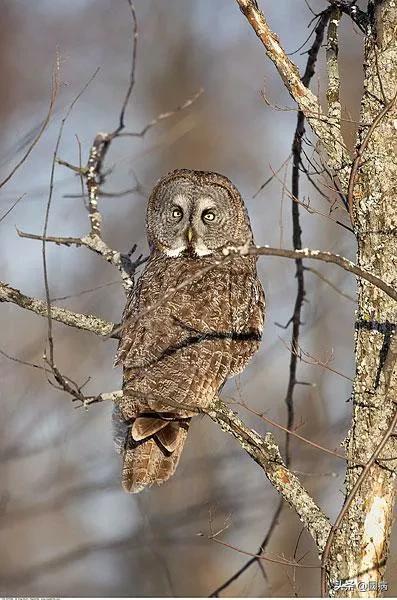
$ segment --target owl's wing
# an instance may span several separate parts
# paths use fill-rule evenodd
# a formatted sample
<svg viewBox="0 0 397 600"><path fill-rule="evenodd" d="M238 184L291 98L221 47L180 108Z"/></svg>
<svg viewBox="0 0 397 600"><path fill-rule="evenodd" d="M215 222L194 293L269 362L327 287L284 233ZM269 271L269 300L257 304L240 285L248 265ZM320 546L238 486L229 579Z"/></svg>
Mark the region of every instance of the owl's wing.
<svg viewBox="0 0 397 600"><path fill-rule="evenodd" d="M237 259L227 264L216 265L200 279L194 279L195 270L201 270L211 263L211 257L199 260L185 259L171 259L160 257L149 262L126 312L127 323L123 330L117 359L124 366L124 400L120 406L125 418L131 418L148 411L159 413L174 413L181 417L191 416L195 409L208 405L229 376L240 371L258 347L263 325L263 305L260 285L256 277L255 262L245 258ZM188 278L193 281L162 302L161 301L167 291ZM148 305L155 305L156 309L139 315ZM130 314L133 319L128 323Z"/></svg>
<svg viewBox="0 0 397 600"><path fill-rule="evenodd" d="M199 260L154 258L147 265L124 311L124 322L117 359L123 366L123 397L115 410L114 421L119 449L123 455L122 485L127 492L138 492L148 486L166 481L174 472L179 460L186 437L190 419L197 409L208 405L229 376L241 371L258 346L263 326L263 293L256 275L255 260L243 259L228 265L212 265L211 258ZM212 269L199 279L195 278L197 272L210 265ZM188 280L192 281L169 297L169 291Z"/></svg>
<svg viewBox="0 0 397 600"><path fill-rule="evenodd" d="M258 349L263 330L265 313L265 295L261 284L257 276L256 270L255 259L251 262L250 268L238 269L240 268L231 269L230 276L230 287L231 289L230 298L232 329L235 333L235 340L232 346L233 356L233 360L230 371L229 376L233 376L242 371L253 354Z"/></svg>

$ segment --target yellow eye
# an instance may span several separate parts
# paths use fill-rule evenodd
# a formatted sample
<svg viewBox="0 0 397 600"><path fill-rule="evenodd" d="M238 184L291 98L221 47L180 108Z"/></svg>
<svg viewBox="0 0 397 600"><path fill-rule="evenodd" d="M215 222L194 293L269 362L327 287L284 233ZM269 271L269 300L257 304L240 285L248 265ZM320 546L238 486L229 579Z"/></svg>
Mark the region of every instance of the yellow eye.
<svg viewBox="0 0 397 600"><path fill-rule="evenodd" d="M202 213L202 220L205 222L212 222L214 221L216 216L214 212L211 210L207 210Z"/></svg>
<svg viewBox="0 0 397 600"><path fill-rule="evenodd" d="M182 209L179 207L174 207L171 214L172 214L173 219L177 220L178 221L182 219L183 213Z"/></svg>

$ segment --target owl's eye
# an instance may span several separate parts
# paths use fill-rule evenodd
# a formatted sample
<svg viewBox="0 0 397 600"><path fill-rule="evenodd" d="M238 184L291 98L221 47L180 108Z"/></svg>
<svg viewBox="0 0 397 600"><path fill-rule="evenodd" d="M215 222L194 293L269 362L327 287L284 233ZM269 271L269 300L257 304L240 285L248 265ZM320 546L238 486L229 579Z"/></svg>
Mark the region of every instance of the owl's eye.
<svg viewBox="0 0 397 600"><path fill-rule="evenodd" d="M202 219L205 223L214 221L216 217L215 212L211 210L204 210L202 214Z"/></svg>
<svg viewBox="0 0 397 600"><path fill-rule="evenodd" d="M176 221L180 221L182 219L183 213L182 209L179 207L175 206L172 210L171 214L173 219Z"/></svg>

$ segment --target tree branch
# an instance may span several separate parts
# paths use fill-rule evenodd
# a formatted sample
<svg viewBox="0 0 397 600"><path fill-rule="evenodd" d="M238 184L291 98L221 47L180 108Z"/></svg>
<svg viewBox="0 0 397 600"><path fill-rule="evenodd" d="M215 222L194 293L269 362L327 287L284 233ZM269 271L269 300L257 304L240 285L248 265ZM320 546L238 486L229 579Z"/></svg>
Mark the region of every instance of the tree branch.
<svg viewBox="0 0 397 600"><path fill-rule="evenodd" d="M347 189L350 164L351 160L339 127L324 115L317 97L302 81L298 68L288 57L275 34L271 30L264 15L259 9L256 0L236 0L240 8L264 46L269 57L277 69L288 91L306 117L313 130L322 143L327 153L329 166L337 171L343 188Z"/></svg>
<svg viewBox="0 0 397 600"><path fill-rule="evenodd" d="M259 436L256 432L248 428L233 411L232 411L219 399L214 405L204 411L219 424L224 431L234 436L239 442L242 448L262 467L271 483L284 499L296 512L302 522L313 538L320 552L324 549L331 527L330 522L305 489L294 474L286 468L277 445L271 433L267 433L264 437Z"/></svg>
<svg viewBox="0 0 397 600"><path fill-rule="evenodd" d="M392 287L380 278L361 268L351 261L340 255L325 251L313 250L308 248L304 248L300 250L290 250L270 247L266 246L261 247L255 246L245 251L252 255L276 256L293 259L301 258L317 260L337 265L346 271L354 274L358 277L367 281L384 292L387 295L397 302L397 290ZM232 248L231 251L237 251ZM241 254L245 250L240 251Z"/></svg>
<svg viewBox="0 0 397 600"><path fill-rule="evenodd" d="M91 332L99 336L115 338L119 335L111 333L116 326L115 324L101 319L93 315L80 314L60 307L51 306L51 318L56 321L75 328ZM27 296L17 289L12 287L5 283L0 282L0 302L9 302L47 318L47 302Z"/></svg>
<svg viewBox="0 0 397 600"><path fill-rule="evenodd" d="M328 519L314 501L295 475L285 466L278 447L270 431L263 437L246 426L241 419L218 397L208 408L196 407L197 413L205 413L214 421L219 424L224 431L234 436L238 441L243 449L262 467L271 483L281 495L297 513L300 519L312 536L320 552L324 549L328 537L331 530L331 525ZM117 391L88 398L83 404L87 407L92 404L106 400L119 401L123 392ZM181 409L182 404L178 403L174 405ZM189 405L190 410L195 408ZM76 400L80 399L75 396Z"/></svg>

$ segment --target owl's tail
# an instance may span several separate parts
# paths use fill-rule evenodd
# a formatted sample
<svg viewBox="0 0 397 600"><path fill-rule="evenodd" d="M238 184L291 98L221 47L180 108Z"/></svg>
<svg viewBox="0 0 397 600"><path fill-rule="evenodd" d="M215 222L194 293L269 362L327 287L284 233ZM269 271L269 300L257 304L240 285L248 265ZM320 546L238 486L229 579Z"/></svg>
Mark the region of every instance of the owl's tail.
<svg viewBox="0 0 397 600"><path fill-rule="evenodd" d="M131 493L137 493L154 484L160 484L166 481L173 475L178 464L187 434L190 418L173 420L163 419L159 416L139 416L135 420L129 433L128 440L123 454L122 485L124 490Z"/></svg>

